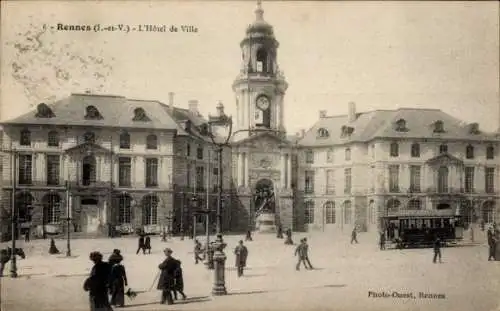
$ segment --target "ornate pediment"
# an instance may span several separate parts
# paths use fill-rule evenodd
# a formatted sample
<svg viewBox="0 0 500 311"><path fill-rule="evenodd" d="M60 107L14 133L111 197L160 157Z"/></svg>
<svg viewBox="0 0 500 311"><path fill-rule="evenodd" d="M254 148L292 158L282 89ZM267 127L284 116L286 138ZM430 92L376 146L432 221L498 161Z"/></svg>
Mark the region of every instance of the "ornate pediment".
<svg viewBox="0 0 500 311"><path fill-rule="evenodd" d="M284 148L291 147L291 143L286 140L276 136L269 133L263 133L263 134L252 136L248 138L233 144L236 146L252 149L256 152L261 152L265 153L274 151L278 152L280 148Z"/></svg>
<svg viewBox="0 0 500 311"><path fill-rule="evenodd" d="M444 153L439 155L428 160L427 161L428 164L434 166L442 166L455 165L459 165L459 166L463 165L463 161L460 159L448 153Z"/></svg>
<svg viewBox="0 0 500 311"><path fill-rule="evenodd" d="M66 149L66 153L73 154L89 154L87 155L94 154L108 154L113 153L108 149L96 144L92 143L84 143L79 145Z"/></svg>
<svg viewBox="0 0 500 311"><path fill-rule="evenodd" d="M265 170L279 169L279 165L280 161L279 154L259 153L252 153L251 156L251 169L267 169Z"/></svg>

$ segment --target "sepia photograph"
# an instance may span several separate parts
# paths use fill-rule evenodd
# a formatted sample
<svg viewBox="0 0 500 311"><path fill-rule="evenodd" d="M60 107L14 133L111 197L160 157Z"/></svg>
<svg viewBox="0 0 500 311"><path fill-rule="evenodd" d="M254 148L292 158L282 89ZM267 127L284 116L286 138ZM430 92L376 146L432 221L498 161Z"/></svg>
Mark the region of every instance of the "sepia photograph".
<svg viewBox="0 0 500 311"><path fill-rule="evenodd" d="M216 311L274 310L397 311L407 310L500 311L500 4L496 1L355 1L191 0L17 1L1 1L0 57L0 311L32 311L193 310Z"/></svg>

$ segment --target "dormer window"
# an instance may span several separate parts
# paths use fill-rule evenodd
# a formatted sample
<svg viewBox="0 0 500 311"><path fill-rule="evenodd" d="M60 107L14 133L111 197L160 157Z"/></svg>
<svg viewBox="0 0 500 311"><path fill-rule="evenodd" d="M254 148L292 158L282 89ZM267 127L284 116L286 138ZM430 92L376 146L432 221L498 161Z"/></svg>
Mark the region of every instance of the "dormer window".
<svg viewBox="0 0 500 311"><path fill-rule="evenodd" d="M434 128L433 132L436 133L443 133L445 132L444 128L444 124L443 121L439 120L434 123Z"/></svg>
<svg viewBox="0 0 500 311"><path fill-rule="evenodd" d="M395 130L399 132L404 132L408 131L407 127L406 126L406 120L402 119L399 119L395 124Z"/></svg>
<svg viewBox="0 0 500 311"><path fill-rule="evenodd" d="M90 120L98 120L103 119L103 117L95 106L94 106L91 105L86 107L86 112L85 119Z"/></svg>
<svg viewBox="0 0 500 311"><path fill-rule="evenodd" d="M473 123L469 125L469 133L475 135L480 134L479 125L478 123Z"/></svg>
<svg viewBox="0 0 500 311"><path fill-rule="evenodd" d="M31 132L27 129L22 129L20 133L20 145L23 146L30 146L31 144Z"/></svg>
<svg viewBox="0 0 500 311"><path fill-rule="evenodd" d="M147 116L145 111L144 109L139 107L139 108L134 109L134 116L132 120L135 121L142 121L144 122L151 121L149 117Z"/></svg>
<svg viewBox="0 0 500 311"><path fill-rule="evenodd" d="M84 138L84 142L86 143L90 143L95 144L95 134L92 132L86 132L83 137Z"/></svg>
<svg viewBox="0 0 500 311"><path fill-rule="evenodd" d="M209 128L207 124L205 123L201 124L199 130L201 135L206 136L210 135L209 134Z"/></svg>
<svg viewBox="0 0 500 311"><path fill-rule="evenodd" d="M35 115L36 118L50 118L55 117L55 115L52 110L48 105L44 103L40 103L37 107L37 111Z"/></svg>
<svg viewBox="0 0 500 311"><path fill-rule="evenodd" d="M317 133L317 137L320 138L325 138L329 137L329 132L325 128L321 128L319 129L318 129Z"/></svg>
<svg viewBox="0 0 500 311"><path fill-rule="evenodd" d="M473 159L474 157L474 147L472 145L468 145L466 148L466 158L469 159Z"/></svg>
<svg viewBox="0 0 500 311"><path fill-rule="evenodd" d="M341 131L341 137L347 137L351 135L354 131L354 128L352 127L346 126L342 126Z"/></svg>

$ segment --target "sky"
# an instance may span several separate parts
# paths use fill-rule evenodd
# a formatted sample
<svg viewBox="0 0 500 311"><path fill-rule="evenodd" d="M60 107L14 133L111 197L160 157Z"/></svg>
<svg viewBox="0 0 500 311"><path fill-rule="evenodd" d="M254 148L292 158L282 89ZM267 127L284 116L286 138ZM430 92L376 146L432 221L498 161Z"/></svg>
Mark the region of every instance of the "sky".
<svg viewBox="0 0 500 311"><path fill-rule="evenodd" d="M285 97L285 122L289 133L310 128L318 118L320 110L327 110L328 115L346 114L348 102L354 101L358 112L379 109L395 109L399 107L438 108L467 122L479 122L482 130L493 131L499 127L500 118L499 71L499 6L497 2L362 2L312 2L263 1L264 19L274 26L275 35L279 42L278 63L289 84ZM62 98L73 92L92 92L168 102L168 92L175 92L175 106L186 107L189 99L198 99L202 114L214 113L217 102L222 100L228 114L235 114L235 98L231 86L241 67L241 51L239 45L244 36L246 27L255 20L256 1L157 1L47 2L2 1L1 20L2 59L1 68L1 119L5 120L24 113L40 102L49 102L51 97ZM43 34L44 44L54 51L51 56L16 55L14 47L5 43L21 40L19 35L31 27L37 30L59 24L139 25L152 24L171 26L192 25L199 30L195 33L100 32L54 31ZM65 51L85 57L98 54L113 70L102 69L102 64L85 68L68 57L62 57ZM38 97L26 96L26 85L13 78L13 62L30 64L24 69ZM57 79L47 63L54 63L69 73L65 80ZM105 70L104 78L96 79L92 72Z"/></svg>

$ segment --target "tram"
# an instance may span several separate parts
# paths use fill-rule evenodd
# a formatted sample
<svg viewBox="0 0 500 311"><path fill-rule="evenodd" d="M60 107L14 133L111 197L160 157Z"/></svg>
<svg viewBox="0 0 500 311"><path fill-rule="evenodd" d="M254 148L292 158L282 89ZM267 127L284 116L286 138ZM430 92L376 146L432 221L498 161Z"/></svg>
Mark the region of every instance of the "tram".
<svg viewBox="0 0 500 311"><path fill-rule="evenodd" d="M393 246L397 248L429 247L433 245L434 240L439 237L445 246L457 244L463 239L464 227L461 215L454 215L447 211L434 210L436 211L421 211L425 213L401 214L389 215L381 218L386 240L386 246Z"/></svg>

